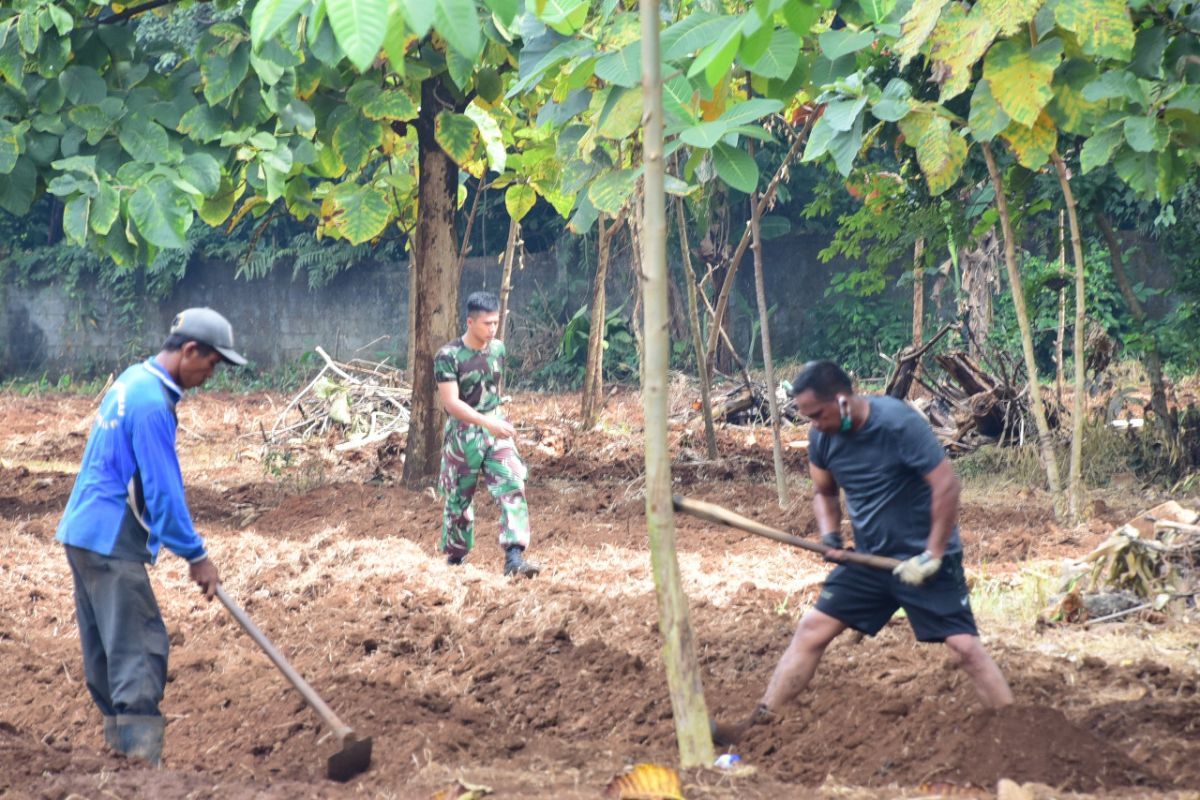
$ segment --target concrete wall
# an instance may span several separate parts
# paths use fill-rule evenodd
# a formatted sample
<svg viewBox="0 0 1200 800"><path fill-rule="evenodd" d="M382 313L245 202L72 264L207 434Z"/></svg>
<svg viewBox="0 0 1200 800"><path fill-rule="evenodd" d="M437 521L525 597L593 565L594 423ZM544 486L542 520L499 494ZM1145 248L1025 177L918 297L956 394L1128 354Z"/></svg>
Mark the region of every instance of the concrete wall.
<svg viewBox="0 0 1200 800"><path fill-rule="evenodd" d="M126 324L94 292L70 298L57 286L0 287L0 330L5 333L0 363L5 375L114 370L157 349L176 311L193 306L212 306L232 321L238 348L260 368L276 367L320 345L336 358L392 356L400 364L406 352L409 277L407 263L361 265L338 276L324 288L311 290L282 264L263 280L249 281L234 278L235 264L199 261L189 266L186 277L163 303L144 303L139 327ZM777 359L815 357L804 345L812 339L811 307L822 300L829 275L847 265L821 263L816 254L826 243L810 237L783 237L764 245L764 272L768 301L779 305L772 319L772 342ZM580 272L578 249L527 255L524 270L514 274L510 337L515 343L531 333L526 327L539 312L539 295L558 292L554 299L571 313L589 300L586 280L575 281L572 289L563 289L566 274ZM751 333L751 316L739 310L755 307L753 263L749 252L740 267L736 290L745 302L730 304L735 344L743 354ZM495 255L466 260L459 302L476 289L498 291L501 267ZM609 309L623 304L627 313L634 309L634 288L627 250L616 256L609 271ZM685 303L683 288L678 286L678 303ZM572 291L577 297L560 297L563 291ZM594 256L588 259L587 270L594 268Z"/></svg>

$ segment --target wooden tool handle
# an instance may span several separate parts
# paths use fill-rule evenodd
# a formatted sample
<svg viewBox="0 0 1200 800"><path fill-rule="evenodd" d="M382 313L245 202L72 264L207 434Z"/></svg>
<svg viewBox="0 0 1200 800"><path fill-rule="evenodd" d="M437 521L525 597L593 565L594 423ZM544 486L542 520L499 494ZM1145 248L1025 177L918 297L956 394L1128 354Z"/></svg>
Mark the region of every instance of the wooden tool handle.
<svg viewBox="0 0 1200 800"><path fill-rule="evenodd" d="M826 556L832 549L821 543L800 538L762 524L712 503L673 496L673 505L675 510L707 521L735 528L786 544ZM890 571L903 562L891 557L845 551L839 561L863 565Z"/></svg>
<svg viewBox="0 0 1200 800"><path fill-rule="evenodd" d="M310 685L290 664L239 606L227 595L219 583L216 590L216 595L236 620L283 674L302 695L306 701L334 733L340 743L354 736L352 729L341 721Z"/></svg>

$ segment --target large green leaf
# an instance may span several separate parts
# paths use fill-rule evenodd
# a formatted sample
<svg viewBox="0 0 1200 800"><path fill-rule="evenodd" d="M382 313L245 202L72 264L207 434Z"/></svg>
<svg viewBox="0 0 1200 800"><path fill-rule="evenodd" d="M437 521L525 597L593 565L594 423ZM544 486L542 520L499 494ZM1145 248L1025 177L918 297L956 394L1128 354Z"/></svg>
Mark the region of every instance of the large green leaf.
<svg viewBox="0 0 1200 800"><path fill-rule="evenodd" d="M229 113L222 108L201 104L192 108L181 117L177 127L177 131L198 142L207 143L218 139L233 126Z"/></svg>
<svg viewBox="0 0 1200 800"><path fill-rule="evenodd" d="M147 184L137 189L129 200L128 208L130 216L142 237L153 246L165 248L181 248L185 246L185 235L192 210L185 195L179 191L164 177L159 176L151 179Z"/></svg>
<svg viewBox="0 0 1200 800"><path fill-rule="evenodd" d="M106 181L102 181L99 185L99 189L92 208L89 221L92 232L102 236L107 235L118 217L120 210L120 197L118 191Z"/></svg>
<svg viewBox="0 0 1200 800"><path fill-rule="evenodd" d="M819 35L818 40L821 51L831 60L835 60L841 57L861 50L871 45L875 38L875 32L869 29L861 31L853 31L847 28L825 31Z"/></svg>
<svg viewBox="0 0 1200 800"><path fill-rule="evenodd" d="M641 81L641 62L640 41L635 41L626 45L619 50L600 58L595 65L595 76L615 85L630 88L637 86Z"/></svg>
<svg viewBox="0 0 1200 800"><path fill-rule="evenodd" d="M942 84L939 98L942 103L964 92L970 85L974 65L984 55L996 36L998 29L994 22L976 6L968 14L956 2L944 11L929 41L929 57Z"/></svg>
<svg viewBox="0 0 1200 800"><path fill-rule="evenodd" d="M618 214L633 193L636 183L636 174L634 170L628 169L610 171L592 183L586 195L597 210L613 215Z"/></svg>
<svg viewBox="0 0 1200 800"><path fill-rule="evenodd" d="M967 145L960 135L952 129L947 119L937 115L921 113L908 115L898 123L908 144L916 150L918 162L926 178L930 193L936 196L946 191L957 181L967 154Z"/></svg>
<svg viewBox="0 0 1200 800"><path fill-rule="evenodd" d="M1073 59L1064 62L1055 74L1054 85L1054 97L1047 109L1048 113L1062 131L1085 136L1091 132L1095 124L1107 109L1108 105L1105 101L1090 101L1084 97L1083 91L1096 77L1095 65L1089 60Z"/></svg>
<svg viewBox="0 0 1200 800"><path fill-rule="evenodd" d="M91 209L91 198L80 194L68 201L64 206L62 223L64 233L69 240L82 247L86 245L87 241L89 225L89 217Z"/></svg>
<svg viewBox="0 0 1200 800"><path fill-rule="evenodd" d="M7 175L15 168L20 152L20 144L16 127L7 120L0 119L0 175Z"/></svg>
<svg viewBox="0 0 1200 800"><path fill-rule="evenodd" d="M396 88L381 91L362 106L362 112L369 118L375 120L392 120L405 121L415 119L419 111L417 103L404 88Z"/></svg>
<svg viewBox="0 0 1200 800"><path fill-rule="evenodd" d="M536 193L532 187L527 184L518 183L510 186L505 193L505 207L511 219L519 223L534 206L536 202Z"/></svg>
<svg viewBox="0 0 1200 800"><path fill-rule="evenodd" d="M866 96L842 99L832 101L827 104L822 118L829 127L834 131L840 132L849 131L861 114L868 100Z"/></svg>
<svg viewBox="0 0 1200 800"><path fill-rule="evenodd" d="M361 244L373 239L385 230L391 215L391 205L384 191L373 186L361 187L348 186L343 184L333 196L334 213L333 224L351 244Z"/></svg>
<svg viewBox="0 0 1200 800"><path fill-rule="evenodd" d="M538 0L538 17L548 26L563 35L569 35L580 29L586 21L589 4L587 0Z"/></svg>
<svg viewBox="0 0 1200 800"><path fill-rule="evenodd" d="M481 34L479 17L473 0L434 0L434 27L446 40L450 47L464 57L473 61L479 56L483 42Z"/></svg>
<svg viewBox="0 0 1200 800"><path fill-rule="evenodd" d="M500 175L505 169L507 154L500 127L494 118L484 109L476 103L471 103L465 110L464 115L470 119L478 128L487 155L490 168Z"/></svg>
<svg viewBox="0 0 1200 800"><path fill-rule="evenodd" d="M1075 33L1085 55L1127 60L1132 53L1135 42L1133 26L1129 13L1127 0L1069 0L1055 5L1055 20L1063 28Z"/></svg>
<svg viewBox="0 0 1200 800"><path fill-rule="evenodd" d="M754 159L745 150L720 142L712 150L713 165L717 174L727 185L749 195L756 190L759 179L759 169Z"/></svg>
<svg viewBox="0 0 1200 800"><path fill-rule="evenodd" d="M849 176L855 160L861 149L863 138L864 115L860 114L855 120L850 130L836 133L830 143L829 150L834 159L835 166L843 176Z"/></svg>
<svg viewBox="0 0 1200 800"><path fill-rule="evenodd" d="M992 95L989 82L985 80L977 81L976 87L972 95L969 116L969 123L972 134L977 141L989 142L1009 125L1010 119Z"/></svg>
<svg viewBox="0 0 1200 800"><path fill-rule="evenodd" d="M32 161L22 156L18 161L5 180L0 180L0 207L15 216L23 216L28 212L32 203L37 185L37 170Z"/></svg>
<svg viewBox="0 0 1200 800"><path fill-rule="evenodd" d="M859 0L859 5L873 23L878 24L883 23L889 16L897 5L897 0Z"/></svg>
<svg viewBox="0 0 1200 800"><path fill-rule="evenodd" d="M949 0L914 0L910 9L901 22L902 35L894 49L895 53L900 56L900 66L902 70L908 63L922 48L937 24L941 10Z"/></svg>
<svg viewBox="0 0 1200 800"><path fill-rule="evenodd" d="M205 100L211 105L217 104L229 97L241 84L246 77L250 67L250 44L241 42L228 56L222 50L203 52L200 56L201 74L203 78Z"/></svg>
<svg viewBox="0 0 1200 800"><path fill-rule="evenodd" d="M428 0L396 0L409 30L418 38L424 37L433 25L434 17L434 4Z"/></svg>
<svg viewBox="0 0 1200 800"><path fill-rule="evenodd" d="M1114 69L1105 73L1085 86L1082 92L1083 99L1092 102L1107 100L1122 99L1144 106L1148 104L1145 91L1135 75L1130 71L1123 69Z"/></svg>
<svg viewBox="0 0 1200 800"><path fill-rule="evenodd" d="M107 85L103 78L95 68L77 65L72 65L64 70L59 77L59 82L66 93L67 100L74 105L95 104L104 99L107 94Z"/></svg>
<svg viewBox="0 0 1200 800"><path fill-rule="evenodd" d="M274 36L283 26L296 17L302 8L311 5L311 0L259 0L252 13L250 28L252 40L256 47L260 46L264 41Z"/></svg>
<svg viewBox="0 0 1200 800"><path fill-rule="evenodd" d="M345 116L335 129L332 141L333 148L348 172L354 173L361 169L368 161L372 152L382 145L382 127L380 123L358 114L350 114Z"/></svg>
<svg viewBox="0 0 1200 800"><path fill-rule="evenodd" d="M871 112L877 119L887 122L895 122L907 115L911 108L911 86L905 81L899 78L892 78L888 83L879 99L871 108Z"/></svg>
<svg viewBox="0 0 1200 800"><path fill-rule="evenodd" d="M737 27L733 20L725 16L715 16L703 11L697 11L663 31L661 41L663 58L668 61L674 61L685 57L708 45L732 27Z"/></svg>
<svg viewBox="0 0 1200 800"><path fill-rule="evenodd" d="M1008 36L1018 31L1023 26L1032 19L1046 0L979 0L976 6L982 13L988 17L999 30L1000 36Z"/></svg>
<svg viewBox="0 0 1200 800"><path fill-rule="evenodd" d="M170 142L168 134L162 126L152 120L143 112L136 112L121 121L118 132L118 139L123 149L135 159L152 163L168 161L170 153Z"/></svg>
<svg viewBox="0 0 1200 800"><path fill-rule="evenodd" d="M1134 190L1137 194L1145 199L1151 199L1154 195L1159 180L1158 169L1158 160L1153 153L1141 153L1130 150L1125 150L1118 154L1113 163L1114 168L1118 176Z"/></svg>
<svg viewBox="0 0 1200 800"><path fill-rule="evenodd" d="M216 193L219 187L221 178L221 171L220 166L210 154L198 152L186 156L182 161L179 167L180 176L199 191L203 196L207 197Z"/></svg>
<svg viewBox="0 0 1200 800"><path fill-rule="evenodd" d="M765 78L782 80L788 78L795 69L800 53L800 39L789 29L782 28L773 31L769 44L761 56L746 67L753 75Z"/></svg>
<svg viewBox="0 0 1200 800"><path fill-rule="evenodd" d="M476 151L480 138L479 129L473 121L464 115L442 110L437 116L435 126L435 138L444 151L460 166L464 166L467 162L476 156Z"/></svg>
<svg viewBox="0 0 1200 800"><path fill-rule="evenodd" d="M1032 49L1022 36L995 44L985 58L983 75L991 84L991 93L1014 122L1031 128L1036 122L1042 110L1053 97L1053 77L1060 60L1063 46L1061 40L1054 38L1048 39Z"/></svg>
<svg viewBox="0 0 1200 800"><path fill-rule="evenodd" d="M632 89L613 87L600 114L597 130L600 136L616 140L624 140L633 134L640 124L642 111L642 92L640 88Z"/></svg>
<svg viewBox="0 0 1200 800"><path fill-rule="evenodd" d="M1035 170L1040 168L1048 161L1050 154L1057 146L1057 130L1047 114L1043 113L1031 129L1013 122L1000 135L1008 143L1020 164L1028 169Z"/></svg>
<svg viewBox="0 0 1200 800"><path fill-rule="evenodd" d="M229 217L236 202L239 198L243 184L234 184L228 176L223 178L216 194L203 202L198 210L199 216L208 224L215 227L224 223Z"/></svg>
<svg viewBox="0 0 1200 800"><path fill-rule="evenodd" d="M1080 153L1081 171L1085 175L1098 167L1109 163L1113 154L1124 140L1123 125L1114 125L1100 131L1085 141Z"/></svg>
<svg viewBox="0 0 1200 800"><path fill-rule="evenodd" d="M1123 124L1125 139L1134 151L1144 153L1157 152L1163 149L1166 145L1169 134L1168 129L1153 117L1138 116L1126 118Z"/></svg>
<svg viewBox="0 0 1200 800"><path fill-rule="evenodd" d="M687 73L689 79L703 73L709 86L715 86L727 72L737 54L742 34L740 26L728 22L726 27L721 35L704 48L692 63Z"/></svg>
<svg viewBox="0 0 1200 800"><path fill-rule="evenodd" d="M371 64L381 49L388 24L388 0L325 0L327 17L339 45L353 64L361 71L365 71Z"/></svg>

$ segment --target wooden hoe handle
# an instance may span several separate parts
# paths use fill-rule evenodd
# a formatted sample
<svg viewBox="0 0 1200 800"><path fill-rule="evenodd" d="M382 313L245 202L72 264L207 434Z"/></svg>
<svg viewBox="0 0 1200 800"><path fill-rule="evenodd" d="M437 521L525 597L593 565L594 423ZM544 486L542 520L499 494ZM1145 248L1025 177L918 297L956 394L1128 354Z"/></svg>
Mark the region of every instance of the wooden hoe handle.
<svg viewBox="0 0 1200 800"><path fill-rule="evenodd" d="M677 495L673 497L673 505L676 511L711 522L727 526L822 555L827 555L832 549L821 543L800 538L762 524L715 504L681 497ZM852 551L845 551L839 562L853 563L890 571L899 565L901 561L891 557L859 553Z"/></svg>
<svg viewBox="0 0 1200 800"><path fill-rule="evenodd" d="M225 592L223 588L218 584L216 595L235 619L283 674L302 695L306 701L333 732L340 745L348 738L353 739L354 735L353 730L340 720L337 716L302 676L289 663L248 616Z"/></svg>

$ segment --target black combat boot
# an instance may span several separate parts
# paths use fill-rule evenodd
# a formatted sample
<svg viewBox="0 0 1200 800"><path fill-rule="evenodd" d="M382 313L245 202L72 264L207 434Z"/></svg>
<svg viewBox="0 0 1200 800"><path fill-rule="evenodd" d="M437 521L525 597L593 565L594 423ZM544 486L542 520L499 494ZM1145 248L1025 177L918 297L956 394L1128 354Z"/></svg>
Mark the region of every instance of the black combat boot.
<svg viewBox="0 0 1200 800"><path fill-rule="evenodd" d="M524 548L520 545L509 545L506 549L506 557L504 571L504 576L522 575L531 578L538 574L541 570L540 566L527 561L523 557Z"/></svg>

